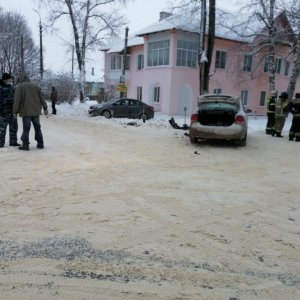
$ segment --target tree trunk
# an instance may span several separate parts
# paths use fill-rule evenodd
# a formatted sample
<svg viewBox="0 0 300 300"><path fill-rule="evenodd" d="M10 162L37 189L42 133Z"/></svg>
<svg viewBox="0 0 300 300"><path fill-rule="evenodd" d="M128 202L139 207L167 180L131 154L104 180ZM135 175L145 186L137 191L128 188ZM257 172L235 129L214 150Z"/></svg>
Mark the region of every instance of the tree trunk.
<svg viewBox="0 0 300 300"><path fill-rule="evenodd" d="M274 8L275 0L270 0L270 6L269 23L268 21L269 27L269 41L270 45L269 50L269 62L268 60L269 68L269 87L270 91L274 90L276 89L275 76L276 72L275 65L275 51L274 38L275 34L274 25Z"/></svg>
<svg viewBox="0 0 300 300"><path fill-rule="evenodd" d="M290 78L287 90L288 96L289 94L289 99L292 99L294 94L298 76L299 76L300 68L300 31L298 30L297 40L296 51L295 49L296 55L294 62L294 66L292 72L292 74ZM299 22L298 27L300 30L300 24Z"/></svg>

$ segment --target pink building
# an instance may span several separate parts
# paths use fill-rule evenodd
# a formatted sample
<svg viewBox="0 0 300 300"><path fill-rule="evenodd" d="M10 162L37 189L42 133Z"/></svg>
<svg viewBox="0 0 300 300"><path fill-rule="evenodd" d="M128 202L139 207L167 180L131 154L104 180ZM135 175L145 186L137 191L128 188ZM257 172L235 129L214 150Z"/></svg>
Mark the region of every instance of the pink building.
<svg viewBox="0 0 300 300"><path fill-rule="evenodd" d="M141 100L153 106L156 111L171 115L183 115L186 108L188 116L195 109L199 92L198 46L199 34L193 30L193 25L177 16L162 12L159 21L136 33L135 37L128 39L128 43L125 72L125 84L127 88L127 96ZM269 80L266 53L261 52L256 54L249 53L248 42L236 36L231 32L217 29L211 66L210 84L208 93L218 93L229 94L241 97L245 106L257 114L266 114L266 100L269 94ZM109 46L105 50L105 68L104 81L107 90L111 90L112 94L119 95L116 91L123 69L123 59L124 41ZM276 65L276 87L279 93L287 90L288 83L294 59L288 47L277 48ZM277 26L285 27L286 18L279 16L276 21ZM300 90L299 82L296 90Z"/></svg>

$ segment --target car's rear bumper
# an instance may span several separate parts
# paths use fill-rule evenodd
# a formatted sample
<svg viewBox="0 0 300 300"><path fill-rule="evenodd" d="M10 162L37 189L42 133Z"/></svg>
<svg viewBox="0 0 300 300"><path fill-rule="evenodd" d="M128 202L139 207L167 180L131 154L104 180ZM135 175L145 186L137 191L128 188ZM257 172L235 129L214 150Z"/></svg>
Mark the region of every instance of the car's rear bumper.
<svg viewBox="0 0 300 300"><path fill-rule="evenodd" d="M247 125L234 124L230 126L226 127L214 126L204 126L197 122L198 123L192 123L190 127L189 133L191 138L206 139L212 139L233 140L240 140L244 139L247 134Z"/></svg>

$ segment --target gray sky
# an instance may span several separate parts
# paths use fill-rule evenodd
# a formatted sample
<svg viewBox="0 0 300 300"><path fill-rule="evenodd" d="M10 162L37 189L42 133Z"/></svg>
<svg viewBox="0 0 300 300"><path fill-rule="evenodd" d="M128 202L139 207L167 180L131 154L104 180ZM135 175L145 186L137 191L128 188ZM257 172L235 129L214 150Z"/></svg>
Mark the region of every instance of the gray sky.
<svg viewBox="0 0 300 300"><path fill-rule="evenodd" d="M124 14L128 20L129 35L159 20L159 12L167 9L169 0L129 0L127 6L121 10L123 15ZM55 71L71 71L71 55L66 53L66 48L62 40L57 36L53 34L44 32L43 37L44 62L45 68L49 68ZM6 11L14 11L19 13L25 17L32 32L36 45L39 45L39 16L33 9L39 10L37 1L33 0L0 0L0 6ZM100 77L102 75L103 63L103 58L100 52L90 55L91 61L87 65L87 74L92 65L95 69L96 76ZM229 10L233 8L233 0L217 0L217 8L225 8ZM42 10L40 12L42 19L46 19L46 12ZM67 35L60 29L59 34L63 39ZM98 80L102 80L102 78L97 78Z"/></svg>

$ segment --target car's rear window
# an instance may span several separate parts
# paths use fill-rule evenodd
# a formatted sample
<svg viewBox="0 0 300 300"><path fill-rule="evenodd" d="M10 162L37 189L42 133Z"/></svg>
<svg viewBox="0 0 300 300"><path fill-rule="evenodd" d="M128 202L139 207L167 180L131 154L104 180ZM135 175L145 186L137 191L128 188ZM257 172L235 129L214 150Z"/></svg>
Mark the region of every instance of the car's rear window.
<svg viewBox="0 0 300 300"><path fill-rule="evenodd" d="M237 103L233 103L216 101L217 102L208 102L200 103L198 107L199 107L199 110L235 110L235 111L239 110L239 106Z"/></svg>

